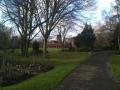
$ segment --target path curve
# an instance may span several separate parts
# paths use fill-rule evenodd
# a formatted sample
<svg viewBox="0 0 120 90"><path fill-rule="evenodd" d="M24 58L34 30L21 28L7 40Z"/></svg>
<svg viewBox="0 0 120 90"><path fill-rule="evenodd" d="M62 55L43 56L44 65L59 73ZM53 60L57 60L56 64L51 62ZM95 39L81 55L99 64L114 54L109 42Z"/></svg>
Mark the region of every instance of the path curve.
<svg viewBox="0 0 120 90"><path fill-rule="evenodd" d="M107 68L107 64L108 58L110 55L110 53L106 52L100 52L94 55L81 65L76 68L71 74L62 81L60 85L58 85L58 87L54 90L120 90L120 88L118 86L112 79L108 72Z"/></svg>

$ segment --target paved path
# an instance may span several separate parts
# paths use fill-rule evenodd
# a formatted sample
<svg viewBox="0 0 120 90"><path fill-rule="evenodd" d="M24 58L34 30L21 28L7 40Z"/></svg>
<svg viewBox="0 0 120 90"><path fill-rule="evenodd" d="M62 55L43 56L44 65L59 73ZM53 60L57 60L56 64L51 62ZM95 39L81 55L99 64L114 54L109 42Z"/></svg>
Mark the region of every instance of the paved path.
<svg viewBox="0 0 120 90"><path fill-rule="evenodd" d="M58 87L54 90L120 90L120 88L118 88L117 84L113 81L107 71L108 71L107 68L107 62L108 58L110 55L111 54L104 52L100 52L102 53L98 53L94 55L88 60L81 65L76 68L69 76L64 79L60 85L58 85Z"/></svg>

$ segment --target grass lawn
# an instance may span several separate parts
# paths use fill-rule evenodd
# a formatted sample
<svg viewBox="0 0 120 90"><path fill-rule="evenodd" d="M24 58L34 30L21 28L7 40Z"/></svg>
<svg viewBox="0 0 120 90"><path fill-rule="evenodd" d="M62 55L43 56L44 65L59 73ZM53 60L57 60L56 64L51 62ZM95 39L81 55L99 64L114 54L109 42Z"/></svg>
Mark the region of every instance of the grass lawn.
<svg viewBox="0 0 120 90"><path fill-rule="evenodd" d="M115 55L110 58L110 63L113 75L119 80L120 80L120 55Z"/></svg>
<svg viewBox="0 0 120 90"><path fill-rule="evenodd" d="M44 60L43 60L42 56L31 56L28 58L22 57L17 54L16 55L12 55L8 54L6 57L10 59L11 58L17 60L23 61L38 62L44 62L53 64L55 67L54 69L48 72L40 74L36 76L31 78L31 79L24 81L18 84L6 87L1 87L0 90L53 90L53 88L55 88L61 81L62 80L78 65L84 60L90 56L86 53L76 52L60 52L60 50L54 49L50 49L49 51L48 58Z"/></svg>

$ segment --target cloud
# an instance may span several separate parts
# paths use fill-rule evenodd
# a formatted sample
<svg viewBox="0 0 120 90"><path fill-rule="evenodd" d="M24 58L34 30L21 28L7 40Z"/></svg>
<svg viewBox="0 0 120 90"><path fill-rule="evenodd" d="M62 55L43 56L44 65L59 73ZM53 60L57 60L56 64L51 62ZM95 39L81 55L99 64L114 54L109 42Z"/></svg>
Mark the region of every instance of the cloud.
<svg viewBox="0 0 120 90"><path fill-rule="evenodd" d="M96 22L101 22L102 24L103 20L103 15L102 17L103 13L102 15L103 11L110 11L111 9L112 3L114 3L114 0L97 0L97 6L96 4L97 7L95 11L94 12L94 17L97 17L91 21L91 23L96 24Z"/></svg>
<svg viewBox="0 0 120 90"><path fill-rule="evenodd" d="M112 2L114 2L114 0L98 0L97 7L98 5L98 10L100 10L109 9L111 6Z"/></svg>

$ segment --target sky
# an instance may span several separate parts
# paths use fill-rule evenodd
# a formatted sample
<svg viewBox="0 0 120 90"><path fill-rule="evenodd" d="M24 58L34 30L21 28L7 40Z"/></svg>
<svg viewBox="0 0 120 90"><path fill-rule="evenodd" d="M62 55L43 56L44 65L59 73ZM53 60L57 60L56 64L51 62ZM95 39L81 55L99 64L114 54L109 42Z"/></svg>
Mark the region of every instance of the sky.
<svg viewBox="0 0 120 90"><path fill-rule="evenodd" d="M97 22L101 22L102 24L103 18L103 13L102 15L103 11L110 11L112 7L112 3L114 3L114 0L97 0L96 8L95 11L92 12L95 14L91 14L89 16L91 17L91 15L93 16L93 18L91 22L91 23L95 24Z"/></svg>
<svg viewBox="0 0 120 90"><path fill-rule="evenodd" d="M95 17L95 21L101 21L102 19L102 11L105 10L109 11L111 7L111 3L115 2L113 1L115 0L96 0L96 6L95 10L91 11L89 11L89 10L85 12L87 17L90 18L92 17L90 16L94 17L92 19L93 21ZM0 16L1 18L1 13Z"/></svg>
<svg viewBox="0 0 120 90"><path fill-rule="evenodd" d="M91 10L93 11L89 11L89 10L84 12L85 15L84 16L89 18L84 21L85 22L89 22L91 24L93 24L91 25L95 28L98 28L98 24L100 27L100 23L102 25L104 23L103 12L104 11L110 11L112 8L112 3L114 3L114 0L96 0L96 5L95 9ZM83 30L81 28L81 31L77 25L76 28L78 31L77 33L72 33L74 32L69 33L70 36L75 36Z"/></svg>
<svg viewBox="0 0 120 90"><path fill-rule="evenodd" d="M94 10L90 11L89 10L85 12L85 16L91 19L87 19L86 22L88 22L92 24L94 26L98 25L99 21L100 22L102 23L103 21L103 17L102 12L105 11L110 11L111 7L111 3L115 2L113 1L115 0L96 0L96 8ZM71 33L72 35L74 34L72 33ZM80 27L75 27L78 28ZM1 17L1 13L0 15Z"/></svg>

